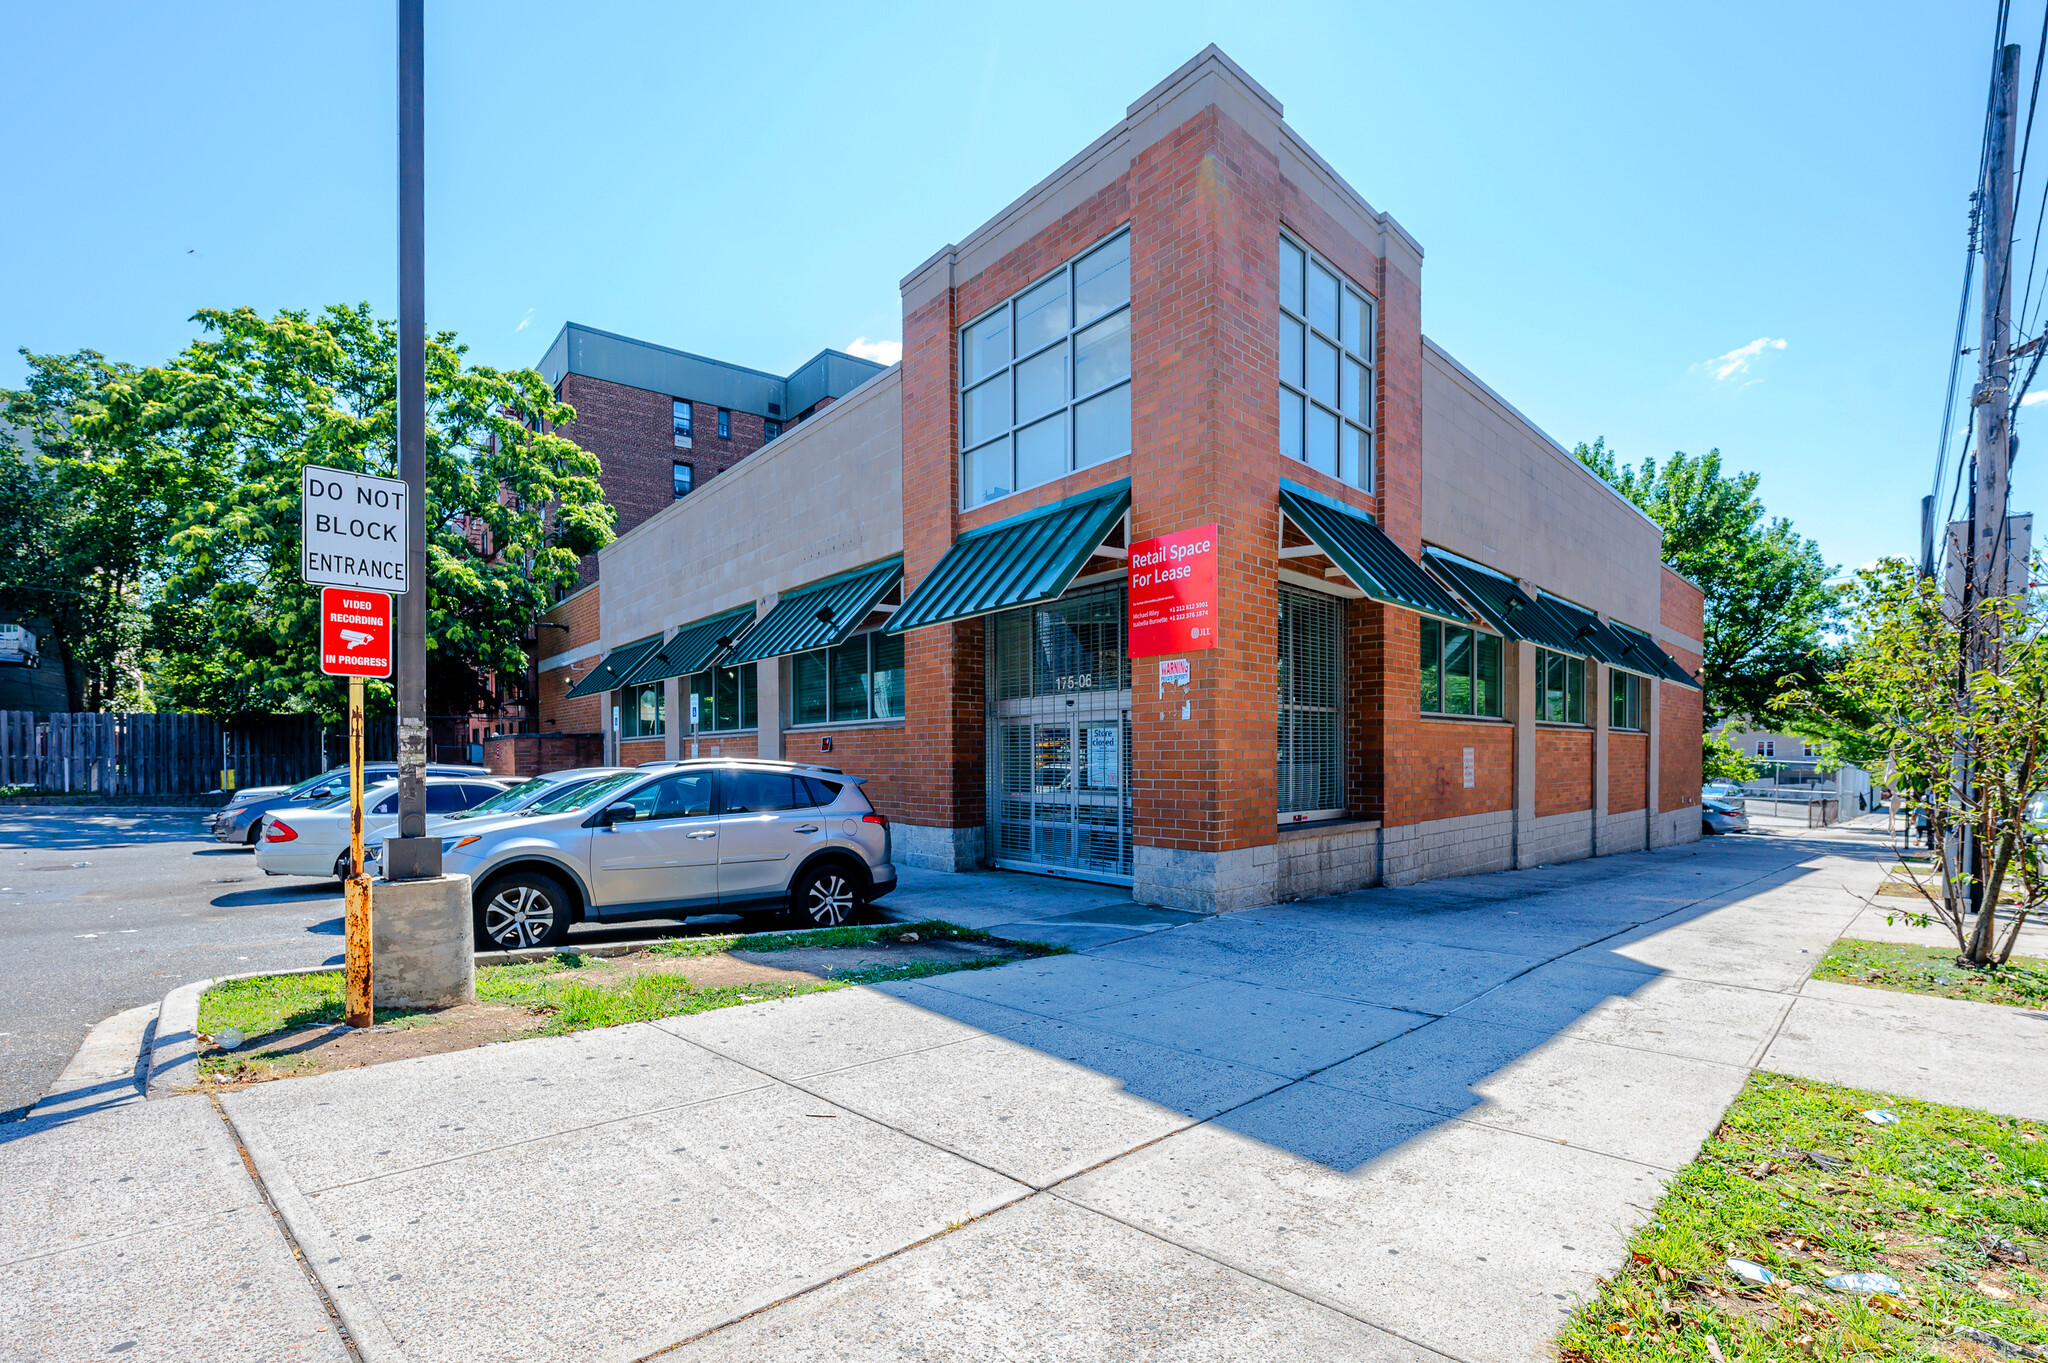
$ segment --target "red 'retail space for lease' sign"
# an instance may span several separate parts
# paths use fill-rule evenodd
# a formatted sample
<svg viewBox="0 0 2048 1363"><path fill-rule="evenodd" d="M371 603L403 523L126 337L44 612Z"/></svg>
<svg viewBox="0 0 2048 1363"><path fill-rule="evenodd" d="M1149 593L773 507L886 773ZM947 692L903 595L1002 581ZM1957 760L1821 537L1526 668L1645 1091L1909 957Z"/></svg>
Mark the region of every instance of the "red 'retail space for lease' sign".
<svg viewBox="0 0 2048 1363"><path fill-rule="evenodd" d="M1213 524L1140 541L1129 550L1129 656L1138 657L1217 647L1217 556L1218 526Z"/></svg>
<svg viewBox="0 0 2048 1363"><path fill-rule="evenodd" d="M391 596L385 593L327 586L321 593L321 671L329 675L382 678L392 674L393 632Z"/></svg>

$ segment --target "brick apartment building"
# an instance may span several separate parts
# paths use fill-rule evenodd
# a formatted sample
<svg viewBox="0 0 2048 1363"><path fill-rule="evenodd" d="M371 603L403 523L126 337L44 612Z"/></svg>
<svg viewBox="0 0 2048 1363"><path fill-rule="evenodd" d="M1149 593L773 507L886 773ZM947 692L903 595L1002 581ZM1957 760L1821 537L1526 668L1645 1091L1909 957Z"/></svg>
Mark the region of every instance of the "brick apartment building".
<svg viewBox="0 0 2048 1363"><path fill-rule="evenodd" d="M556 336L537 368L578 415L559 432L599 457L603 492L616 513L615 529L622 534L680 499L883 370L877 363L827 348L785 378L571 322ZM596 661L599 558L585 559L578 586L540 620L536 632L537 667L530 684L537 701L536 724L525 724L524 706L470 720L470 741L487 746L486 760L494 769L523 774L569 764L565 755L590 756L601 751L602 709L595 701L565 701L565 693ZM519 735L521 742L492 743L497 735ZM558 739L547 746L533 740L540 734Z"/></svg>
<svg viewBox="0 0 2048 1363"><path fill-rule="evenodd" d="M1351 888L1669 845L1699 836L1701 592L1662 564L1660 530L1421 331L1421 248L1389 215L1375 210L1285 124L1279 103L1212 46L1130 106L1125 118L1009 207L902 279L904 358L692 494L629 523L599 557L602 599L569 598L557 614L595 616L604 657L561 691L560 706L596 705L612 761L753 753L823 761L869 777L868 794L894 821L898 861L947 870L987 864L1128 884L1137 900L1208 912ZM1159 536L1178 536L1216 571L1208 615L1137 622L1132 586Z"/></svg>

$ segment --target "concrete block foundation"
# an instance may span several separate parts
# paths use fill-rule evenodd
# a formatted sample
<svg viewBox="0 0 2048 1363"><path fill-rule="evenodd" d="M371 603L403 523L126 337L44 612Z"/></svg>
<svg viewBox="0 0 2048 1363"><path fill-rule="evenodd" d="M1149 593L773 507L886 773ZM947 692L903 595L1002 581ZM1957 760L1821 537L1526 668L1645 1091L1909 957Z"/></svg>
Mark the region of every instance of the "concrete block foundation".
<svg viewBox="0 0 2048 1363"><path fill-rule="evenodd" d="M376 1007L435 1008L475 1002L474 927L469 876L446 875L431 879L400 882L376 881L372 891L373 1002Z"/></svg>

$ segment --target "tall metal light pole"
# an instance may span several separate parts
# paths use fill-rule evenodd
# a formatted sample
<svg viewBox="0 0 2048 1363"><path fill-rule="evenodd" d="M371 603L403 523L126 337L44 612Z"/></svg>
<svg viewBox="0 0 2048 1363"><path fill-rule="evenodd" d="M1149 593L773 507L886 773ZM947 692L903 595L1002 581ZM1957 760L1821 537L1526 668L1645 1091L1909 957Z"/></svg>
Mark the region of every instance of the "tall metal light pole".
<svg viewBox="0 0 2048 1363"><path fill-rule="evenodd" d="M408 490L409 536L405 594L399 598L398 701L399 837L390 844L385 875L392 881L423 879L441 875L441 841L425 836L426 695L424 657L427 604L424 354L423 41L423 0L398 0L399 298L397 353L399 473Z"/></svg>

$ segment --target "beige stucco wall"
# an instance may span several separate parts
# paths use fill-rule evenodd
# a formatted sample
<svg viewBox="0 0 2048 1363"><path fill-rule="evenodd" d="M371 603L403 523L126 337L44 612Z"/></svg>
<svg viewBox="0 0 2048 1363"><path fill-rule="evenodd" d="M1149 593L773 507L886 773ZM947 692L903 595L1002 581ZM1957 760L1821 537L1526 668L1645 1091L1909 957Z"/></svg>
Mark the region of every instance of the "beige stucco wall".
<svg viewBox="0 0 2048 1363"><path fill-rule="evenodd" d="M1654 635L1660 625L1660 529L1426 337L1423 368L1422 521L1424 540Z"/></svg>
<svg viewBox="0 0 2048 1363"><path fill-rule="evenodd" d="M602 640L607 648L750 602L765 608L778 593L902 551L902 415L900 367L892 367L641 524L600 552Z"/></svg>

